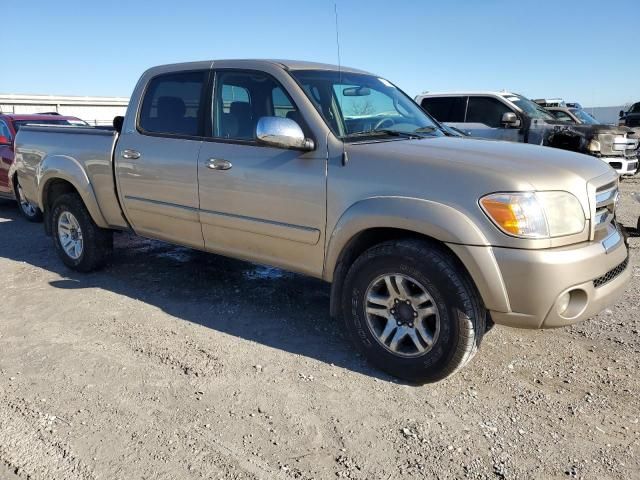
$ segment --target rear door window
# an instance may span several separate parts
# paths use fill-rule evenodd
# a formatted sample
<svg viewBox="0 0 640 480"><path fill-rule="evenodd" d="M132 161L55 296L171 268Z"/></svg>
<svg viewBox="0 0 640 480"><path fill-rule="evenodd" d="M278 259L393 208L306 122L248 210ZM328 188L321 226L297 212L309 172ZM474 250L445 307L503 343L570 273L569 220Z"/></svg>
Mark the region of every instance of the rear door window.
<svg viewBox="0 0 640 480"><path fill-rule="evenodd" d="M180 72L157 76L150 81L144 96L139 121L139 126L144 132L162 134L188 136L201 136L202 99L208 73L204 71L197 72Z"/></svg>
<svg viewBox="0 0 640 480"><path fill-rule="evenodd" d="M497 99L490 97L482 97L469 97L466 119L466 123L481 123L493 128L500 128L502 125L502 120L503 114L512 111L509 107Z"/></svg>
<svg viewBox="0 0 640 480"><path fill-rule="evenodd" d="M431 98L424 98L421 103L422 108L426 110L430 114L440 122L456 122L460 123L464 122L467 99L467 97L435 97Z"/></svg>

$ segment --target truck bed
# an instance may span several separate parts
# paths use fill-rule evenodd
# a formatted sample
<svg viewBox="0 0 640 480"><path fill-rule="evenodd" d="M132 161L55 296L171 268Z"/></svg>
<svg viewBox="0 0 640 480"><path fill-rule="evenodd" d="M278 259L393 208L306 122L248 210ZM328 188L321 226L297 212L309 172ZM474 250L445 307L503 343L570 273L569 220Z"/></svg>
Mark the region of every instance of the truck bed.
<svg viewBox="0 0 640 480"><path fill-rule="evenodd" d="M100 129L91 127L61 126L23 126L16 137L16 166L20 172L20 179L26 198L42 207L44 199L37 193L47 190L40 187L41 182L45 184L49 178L64 178L72 183L81 196L95 197L96 202L84 202L90 204L95 204L98 210L100 226L119 229L128 227L120 209L114 177L113 155L118 136L115 130Z"/></svg>

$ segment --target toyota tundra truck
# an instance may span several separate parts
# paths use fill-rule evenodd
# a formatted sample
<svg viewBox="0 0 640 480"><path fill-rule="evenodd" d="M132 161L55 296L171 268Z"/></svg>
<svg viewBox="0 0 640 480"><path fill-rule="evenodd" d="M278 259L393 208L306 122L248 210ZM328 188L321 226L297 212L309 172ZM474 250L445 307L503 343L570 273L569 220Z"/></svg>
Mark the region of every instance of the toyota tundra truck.
<svg viewBox="0 0 640 480"><path fill-rule="evenodd" d="M65 266L85 273L106 264L113 251L113 231L128 231L150 238L310 275L331 283L330 314L342 318L355 344L372 363L391 374L414 383L432 382L453 374L474 356L485 333L493 323L521 328L555 328L588 319L618 299L631 277L627 245L615 219L618 190L618 175L601 160L571 152L508 142L490 142L451 135L389 80L355 69L299 61L225 60L158 66L145 72L135 88L125 118L115 118L113 131L79 127L23 127L17 136L15 168L26 198L43 211L45 228Z"/></svg>

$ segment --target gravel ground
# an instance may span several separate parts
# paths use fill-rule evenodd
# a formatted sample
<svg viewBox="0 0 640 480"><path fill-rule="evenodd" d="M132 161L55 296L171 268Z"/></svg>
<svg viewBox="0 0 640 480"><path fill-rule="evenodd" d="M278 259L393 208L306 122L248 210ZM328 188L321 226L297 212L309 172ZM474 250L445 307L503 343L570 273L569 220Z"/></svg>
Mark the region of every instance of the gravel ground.
<svg viewBox="0 0 640 480"><path fill-rule="evenodd" d="M328 285L300 276L125 235L116 237L116 262L102 272L81 276L62 267L40 226L20 220L12 203L0 204L0 270L4 282L0 314L0 478L63 479L283 479L550 478L619 479L640 478L639 362L640 342L640 238L630 229L634 276L623 299L592 320L561 330L527 331L496 327L486 336L480 353L461 373L436 385L407 386L373 369L355 355L339 324L328 317ZM640 178L623 182L621 223L634 228L640 209L629 192L640 191Z"/></svg>

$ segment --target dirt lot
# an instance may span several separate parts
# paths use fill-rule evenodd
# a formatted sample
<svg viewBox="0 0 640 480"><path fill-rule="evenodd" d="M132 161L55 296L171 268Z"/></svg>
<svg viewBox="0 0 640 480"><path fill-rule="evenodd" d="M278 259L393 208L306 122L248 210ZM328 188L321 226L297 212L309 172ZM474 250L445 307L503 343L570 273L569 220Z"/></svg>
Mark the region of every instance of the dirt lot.
<svg viewBox="0 0 640 480"><path fill-rule="evenodd" d="M482 350L470 366L448 381L420 387L404 385L367 366L353 351L339 324L328 318L328 287L320 281L124 235L117 236L115 263L103 272L86 276L63 269L41 227L19 219L12 203L0 203L0 271L2 275L2 302L0 308L0 478L66 479L218 479L573 478L640 478L640 355L640 238L631 238L634 277L622 301L588 322L556 331L523 331L498 327L486 335ZM640 179L623 182L622 223L634 227L640 210L629 194L640 189Z"/></svg>

